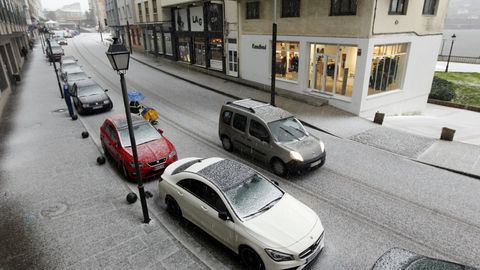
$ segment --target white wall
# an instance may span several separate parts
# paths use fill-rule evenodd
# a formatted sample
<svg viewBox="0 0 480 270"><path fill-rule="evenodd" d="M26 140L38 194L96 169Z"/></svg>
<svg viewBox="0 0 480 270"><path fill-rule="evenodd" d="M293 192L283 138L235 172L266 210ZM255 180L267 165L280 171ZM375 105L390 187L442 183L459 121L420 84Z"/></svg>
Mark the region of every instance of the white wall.
<svg viewBox="0 0 480 270"><path fill-rule="evenodd" d="M418 36L411 34L402 34L398 35L378 36L370 39L370 43L368 55L368 68L371 64L373 51L373 46L377 44L411 43L410 44L407 54L407 64L402 87L400 90L387 92L375 95L367 96L368 90L369 74L366 74L366 79L363 85L362 103L359 115L365 117L372 117L376 111L384 112L388 115L415 114L423 112L426 106L426 102L430 91L436 63L437 53L441 44L442 39L441 35L424 36Z"/></svg>

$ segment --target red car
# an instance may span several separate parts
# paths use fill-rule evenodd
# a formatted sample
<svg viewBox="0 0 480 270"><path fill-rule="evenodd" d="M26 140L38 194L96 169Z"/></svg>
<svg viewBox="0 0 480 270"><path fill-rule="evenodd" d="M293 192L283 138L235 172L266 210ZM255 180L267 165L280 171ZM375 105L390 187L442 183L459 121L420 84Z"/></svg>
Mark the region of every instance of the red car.
<svg viewBox="0 0 480 270"><path fill-rule="evenodd" d="M132 115L132 123L136 140L139 163L142 179L146 179L159 177L167 166L178 159L176 151L172 143L162 135L163 131L154 127L146 120L140 116ZM105 154L110 156L115 163L122 171L126 178L136 180L136 175L127 123L125 116L118 115L106 119L100 129L100 138Z"/></svg>

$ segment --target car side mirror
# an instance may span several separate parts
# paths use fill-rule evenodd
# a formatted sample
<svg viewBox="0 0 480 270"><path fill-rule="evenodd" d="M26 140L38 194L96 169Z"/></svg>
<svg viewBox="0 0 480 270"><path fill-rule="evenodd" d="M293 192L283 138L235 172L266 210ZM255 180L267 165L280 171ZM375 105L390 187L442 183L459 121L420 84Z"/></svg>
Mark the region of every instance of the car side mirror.
<svg viewBox="0 0 480 270"><path fill-rule="evenodd" d="M226 221L228 220L232 220L231 219L228 213L223 211L221 212L219 212L218 215L219 218Z"/></svg>
<svg viewBox="0 0 480 270"><path fill-rule="evenodd" d="M161 129L159 128L157 129L159 133L163 135L164 131Z"/></svg>
<svg viewBox="0 0 480 270"><path fill-rule="evenodd" d="M105 89L104 92L108 92L108 89Z"/></svg>
<svg viewBox="0 0 480 270"><path fill-rule="evenodd" d="M279 183L277 181L273 181L273 183L277 186L279 186Z"/></svg>

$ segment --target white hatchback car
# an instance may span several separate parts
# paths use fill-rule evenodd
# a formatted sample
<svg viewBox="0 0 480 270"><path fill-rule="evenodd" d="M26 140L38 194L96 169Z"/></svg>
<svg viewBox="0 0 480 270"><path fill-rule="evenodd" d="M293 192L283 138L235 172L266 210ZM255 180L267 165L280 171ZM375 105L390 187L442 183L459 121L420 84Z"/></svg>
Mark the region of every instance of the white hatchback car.
<svg viewBox="0 0 480 270"><path fill-rule="evenodd" d="M251 269L302 269L315 259L324 247L324 229L318 215L311 209L282 190L273 182L252 168L236 161L220 158L186 158L177 161L168 166L159 183L160 199L165 201L168 211L175 216L184 217L211 235L232 250L239 254L244 263Z"/></svg>

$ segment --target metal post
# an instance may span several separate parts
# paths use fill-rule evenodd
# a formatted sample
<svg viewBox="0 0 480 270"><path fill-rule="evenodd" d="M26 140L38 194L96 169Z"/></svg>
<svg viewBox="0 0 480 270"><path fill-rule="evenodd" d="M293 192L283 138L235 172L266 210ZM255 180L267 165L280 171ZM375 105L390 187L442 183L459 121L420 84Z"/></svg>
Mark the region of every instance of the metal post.
<svg viewBox="0 0 480 270"><path fill-rule="evenodd" d="M271 99L270 104L275 107L275 97L276 93L275 89L275 85L276 77L275 79L276 71L276 48L277 34L276 13L276 0L274 0L273 3L273 9L272 30L272 38L271 69Z"/></svg>
<svg viewBox="0 0 480 270"><path fill-rule="evenodd" d="M40 40L40 42L42 46L42 53L45 54L44 41L42 37L43 35L44 37L43 32L40 36L39 34Z"/></svg>
<svg viewBox="0 0 480 270"><path fill-rule="evenodd" d="M130 54L133 54L132 49L132 43L130 29L129 21L127 19L127 31L128 35L129 47Z"/></svg>
<svg viewBox="0 0 480 270"><path fill-rule="evenodd" d="M129 133L132 151L134 161L135 169L137 180L141 203L144 219L144 223L149 223L150 220L147 206L143 183L141 178L140 169L138 161L138 157L136 143L133 130L130 110L124 75L123 73L120 73L120 78L122 94L124 103L127 122Z"/></svg>
<svg viewBox="0 0 480 270"><path fill-rule="evenodd" d="M51 46L50 40L48 37L47 41L50 53L49 57L49 61L52 60L54 69L56 76L59 89L61 96L61 98L64 98L63 91L58 74L58 70L57 70L55 58L54 59L53 54Z"/></svg>
<svg viewBox="0 0 480 270"><path fill-rule="evenodd" d="M454 43L455 37L456 37L455 34L452 36L452 40L450 49L447 61L447 63L446 67L445 72L448 72L449 65L452 51Z"/></svg>
<svg viewBox="0 0 480 270"><path fill-rule="evenodd" d="M99 29L101 40L102 44L103 43L102 28L102 26L100 20L98 21L99 25Z"/></svg>

